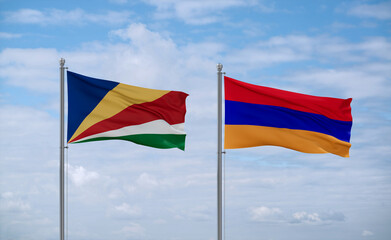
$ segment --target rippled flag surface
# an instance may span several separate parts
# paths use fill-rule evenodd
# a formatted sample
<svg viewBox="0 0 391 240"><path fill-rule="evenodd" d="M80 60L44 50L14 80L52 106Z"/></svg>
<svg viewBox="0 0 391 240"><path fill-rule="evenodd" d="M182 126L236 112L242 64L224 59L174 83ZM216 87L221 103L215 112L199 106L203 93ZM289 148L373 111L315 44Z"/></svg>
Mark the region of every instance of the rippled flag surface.
<svg viewBox="0 0 391 240"><path fill-rule="evenodd" d="M158 148L178 148L184 150L186 134L184 130L184 125L186 109L185 101L188 94L183 92L159 90L138 87L111 81L92 78L68 71L67 73L68 93L68 122L67 137L68 143L77 143L93 141L118 139L130 141L142 145Z"/></svg>
<svg viewBox="0 0 391 240"><path fill-rule="evenodd" d="M224 148L229 149L252 147L268 145L283 147L306 153L330 153L345 157L349 156L351 128L352 128L352 118L350 105L352 98L344 99L313 96L245 83L228 77L224 77L225 89L225 131Z"/></svg>

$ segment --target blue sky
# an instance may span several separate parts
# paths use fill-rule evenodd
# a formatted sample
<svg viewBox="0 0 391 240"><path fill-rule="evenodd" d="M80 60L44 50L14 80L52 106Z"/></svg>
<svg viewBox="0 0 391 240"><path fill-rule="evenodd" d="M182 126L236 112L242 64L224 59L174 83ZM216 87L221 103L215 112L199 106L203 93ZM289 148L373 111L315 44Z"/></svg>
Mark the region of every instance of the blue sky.
<svg viewBox="0 0 391 240"><path fill-rule="evenodd" d="M251 83L316 95L344 98L352 97L353 123L350 158L343 158L329 154L305 154L277 147L261 147L227 151L225 158L225 201L225 239L303 240L307 239L342 240L365 239L388 240L391 236L391 124L391 31L391 1L346 1L321 0L311 1L221 0L156 0L38 1L0 0L0 239L58 239L59 85L59 58L64 57L69 70L93 77L107 79L144 87L188 92L186 123L186 151L152 149L127 142L111 141L71 145L67 151L68 167L68 229L69 239L82 240L136 239L161 240L212 240L217 238L216 225L216 133L217 101L216 64L221 62L228 76Z"/></svg>

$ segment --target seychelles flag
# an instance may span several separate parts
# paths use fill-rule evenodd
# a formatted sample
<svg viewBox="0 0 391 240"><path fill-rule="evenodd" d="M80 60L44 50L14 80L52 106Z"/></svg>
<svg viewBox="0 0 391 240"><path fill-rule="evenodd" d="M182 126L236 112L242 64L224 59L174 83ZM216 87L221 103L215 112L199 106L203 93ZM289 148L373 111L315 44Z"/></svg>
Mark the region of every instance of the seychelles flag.
<svg viewBox="0 0 391 240"><path fill-rule="evenodd" d="M177 91L168 91L151 89L132 86L116 82L92 78L68 71L67 73L68 91L68 128L67 139L68 143L77 143L93 141L117 139L130 141L142 145L158 148L178 148L184 150L186 133L184 131L184 125L186 109L185 102L188 94Z"/></svg>
<svg viewBox="0 0 391 240"><path fill-rule="evenodd" d="M352 119L350 103L353 99L343 99L313 96L266 87L245 83L225 76L225 140L224 144L226 149L242 148L267 145L279 146L306 153L332 153L344 157L349 157L350 141L350 136L352 125Z"/></svg>

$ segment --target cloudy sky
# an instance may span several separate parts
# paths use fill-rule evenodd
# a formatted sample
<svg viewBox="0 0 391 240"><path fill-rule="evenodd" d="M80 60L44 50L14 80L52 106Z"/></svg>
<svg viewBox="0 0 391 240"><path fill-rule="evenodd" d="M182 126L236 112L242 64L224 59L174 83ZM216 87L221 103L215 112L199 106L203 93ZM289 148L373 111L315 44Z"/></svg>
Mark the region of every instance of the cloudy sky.
<svg viewBox="0 0 391 240"><path fill-rule="evenodd" d="M388 240L391 234L391 1L351 0L331 0L96 0L92 1L0 0L0 239L24 240L59 239L59 175L59 58L65 58L69 70L86 75L149 88L184 91L188 93L186 123L186 151L153 149L121 141L96 142L70 145L67 151L68 169L68 239L90 240L212 240L217 238L216 201L216 180L217 100L216 64L222 62L227 76L251 83L314 95L344 98L352 97L353 123L350 158L343 158L329 154L305 154L277 147L261 147L227 151L225 158L225 239L263 240L350 240L365 239Z"/></svg>

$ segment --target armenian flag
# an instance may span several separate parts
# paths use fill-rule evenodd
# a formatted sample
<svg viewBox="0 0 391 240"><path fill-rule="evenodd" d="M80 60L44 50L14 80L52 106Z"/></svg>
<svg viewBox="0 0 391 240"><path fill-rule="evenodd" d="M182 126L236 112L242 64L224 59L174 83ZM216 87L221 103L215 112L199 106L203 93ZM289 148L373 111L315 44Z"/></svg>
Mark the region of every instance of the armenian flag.
<svg viewBox="0 0 391 240"><path fill-rule="evenodd" d="M245 83L228 77L224 77L225 87L225 133L224 148L229 149L252 147L268 145L283 147L306 153L330 153L345 157L349 156L351 130L352 126L352 118L350 105L352 98L344 99L314 96L277 89Z"/></svg>
<svg viewBox="0 0 391 240"><path fill-rule="evenodd" d="M185 101L188 95L184 92L159 90L145 88L128 85L112 81L98 79L85 76L73 72L67 71L68 95L68 120L67 139L68 143L77 143L104 140L110 140L114 139L131 141L137 144L163 149L170 148L178 148L184 151L186 134L184 130L184 125L186 109Z"/></svg>

